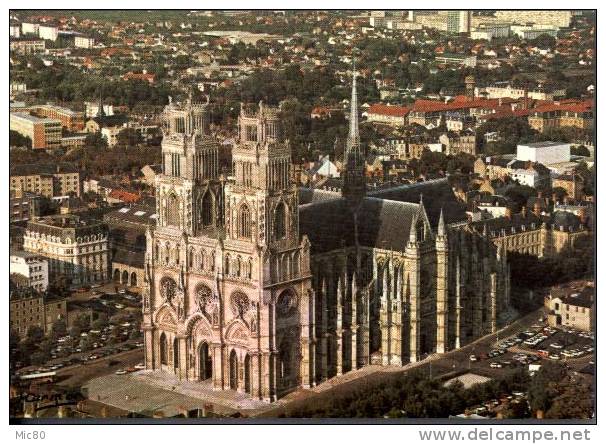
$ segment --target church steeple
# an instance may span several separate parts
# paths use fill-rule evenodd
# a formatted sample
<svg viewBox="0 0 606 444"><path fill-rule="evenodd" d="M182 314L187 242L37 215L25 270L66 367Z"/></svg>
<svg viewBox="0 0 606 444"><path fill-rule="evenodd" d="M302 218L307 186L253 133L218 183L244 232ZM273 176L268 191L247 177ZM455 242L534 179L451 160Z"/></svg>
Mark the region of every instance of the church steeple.
<svg viewBox="0 0 606 444"><path fill-rule="evenodd" d="M353 74L351 104L349 123L349 132L346 144L344 159L344 173L343 196L350 201L350 203L356 208L364 196L366 191L365 178L365 164L362 152L359 133L358 104L355 65L354 60L352 76Z"/></svg>

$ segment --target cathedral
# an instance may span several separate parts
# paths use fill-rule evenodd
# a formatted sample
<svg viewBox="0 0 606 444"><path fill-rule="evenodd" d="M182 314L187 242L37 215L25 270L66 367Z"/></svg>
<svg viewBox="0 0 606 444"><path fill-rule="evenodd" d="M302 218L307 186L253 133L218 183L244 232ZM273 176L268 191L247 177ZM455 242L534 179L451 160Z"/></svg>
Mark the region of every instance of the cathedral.
<svg viewBox="0 0 606 444"><path fill-rule="evenodd" d="M207 383L217 390L237 390L266 401L274 401L298 387L309 388L329 378L370 364L401 365L420 360L428 355L453 350L496 330L498 315L509 303L509 274L506 252L467 222L464 207L456 199L446 179L376 190L366 189L364 155L359 136L356 80L354 76L341 192L297 188L291 173L291 149L281 130L280 110L263 104L241 107L237 140L233 148L231 177L224 177L219 170L219 144L209 130L208 105L189 101L168 104L163 114L162 173L155 178L157 215L155 226L148 229L143 304L146 369L172 373L180 379Z"/></svg>

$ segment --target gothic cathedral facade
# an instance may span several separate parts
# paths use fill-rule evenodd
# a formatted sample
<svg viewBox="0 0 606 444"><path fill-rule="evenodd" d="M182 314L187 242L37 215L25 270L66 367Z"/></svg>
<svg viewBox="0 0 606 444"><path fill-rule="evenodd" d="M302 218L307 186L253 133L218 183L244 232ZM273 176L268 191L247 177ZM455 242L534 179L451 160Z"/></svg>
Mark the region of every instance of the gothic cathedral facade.
<svg viewBox="0 0 606 444"><path fill-rule="evenodd" d="M163 173L156 178L157 219L155 228L147 231L146 284L143 301L146 368L174 373L181 379L207 381L216 390L235 389L270 402L300 385L309 386L313 378L311 360L309 314L311 300L310 246L306 237L299 234L297 189L290 175L290 148L280 131L277 109L261 105L256 109L242 108L239 120L239 139L232 152L234 180L227 182L219 173L219 143L209 135L207 105L195 104L189 100L183 104L169 104L164 113L164 137L162 147Z"/></svg>
<svg viewBox="0 0 606 444"><path fill-rule="evenodd" d="M332 377L370 364L401 365L419 360L432 353L445 353L497 330L499 316L509 305L509 270L506 251L492 243L486 232L480 233L466 219L464 205L457 201L446 179L373 190L366 189L365 160L359 137L356 80L354 76L341 192L298 189L291 176L291 149L281 130L279 109L263 105L240 108L237 140L232 150L232 174L228 180L219 173L219 144L209 132L207 105L192 103L191 99L181 104L169 103L164 112L162 153L163 173L156 177L156 225L148 230L143 301L146 369L171 373L183 380L196 380L217 390L237 390L271 402L299 387L310 387Z"/></svg>

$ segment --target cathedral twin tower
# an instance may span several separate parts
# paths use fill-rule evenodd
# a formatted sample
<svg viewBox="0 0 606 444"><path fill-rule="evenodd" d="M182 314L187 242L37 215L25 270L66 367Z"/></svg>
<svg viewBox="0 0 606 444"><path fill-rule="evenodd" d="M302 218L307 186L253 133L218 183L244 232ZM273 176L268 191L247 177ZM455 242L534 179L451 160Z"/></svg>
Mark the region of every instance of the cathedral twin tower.
<svg viewBox="0 0 606 444"><path fill-rule="evenodd" d="M506 260L486 239L462 228L450 237L442 213L436 237L432 232L432 221L422 202L414 204L395 197L367 196L364 173L364 157L360 146L355 78L351 103L350 128L345 157L343 193L319 196L312 190L298 190L291 177L291 149L281 132L279 110L260 103L256 108L242 107L238 123L238 139L233 148L231 178L220 175L219 143L210 133L206 104L171 103L165 108L162 153L163 173L156 178L157 221L147 234L146 277L143 301L146 368L175 374L179 379L198 380L218 390L234 389L271 402L298 387L310 387L325 379L371 363L400 364L420 359L423 353L448 351L496 328L496 313L509 296ZM464 256L451 253L463 242ZM385 236L400 244L386 245ZM397 230L395 237L381 231Z"/></svg>

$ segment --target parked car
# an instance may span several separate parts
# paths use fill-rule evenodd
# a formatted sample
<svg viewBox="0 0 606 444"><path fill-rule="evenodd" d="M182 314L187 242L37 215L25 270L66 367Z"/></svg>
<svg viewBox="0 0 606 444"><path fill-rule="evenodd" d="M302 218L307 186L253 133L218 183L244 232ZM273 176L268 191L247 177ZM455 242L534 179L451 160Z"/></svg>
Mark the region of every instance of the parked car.
<svg viewBox="0 0 606 444"><path fill-rule="evenodd" d="M123 375L127 374L127 371L122 369L120 369L115 372L116 375Z"/></svg>

